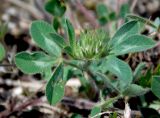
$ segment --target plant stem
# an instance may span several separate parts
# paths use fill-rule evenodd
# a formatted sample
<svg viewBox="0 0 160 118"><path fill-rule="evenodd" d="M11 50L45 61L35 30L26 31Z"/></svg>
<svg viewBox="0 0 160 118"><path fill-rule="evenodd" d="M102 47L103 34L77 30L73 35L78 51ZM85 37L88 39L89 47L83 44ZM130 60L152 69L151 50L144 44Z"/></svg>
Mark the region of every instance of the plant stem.
<svg viewBox="0 0 160 118"><path fill-rule="evenodd" d="M116 93L120 94L120 91L111 83L110 79L106 76L105 75L105 74L98 72L95 73L102 78L105 78L103 79L106 84L110 87L116 91Z"/></svg>
<svg viewBox="0 0 160 118"><path fill-rule="evenodd" d="M113 98L109 98L108 100L104 101L97 106L99 106L103 109L104 108L112 103L120 98L122 98L122 95L119 95Z"/></svg>
<svg viewBox="0 0 160 118"><path fill-rule="evenodd" d="M122 95L119 95L113 98L109 98L111 99L104 101L98 105L97 106L101 107L103 109L107 106L109 105L120 98L122 98ZM107 112L103 112L95 115L96 116L90 117L93 118L97 118L95 117L100 116L104 114L109 114L114 112L108 111Z"/></svg>
<svg viewBox="0 0 160 118"><path fill-rule="evenodd" d="M13 67L17 67L16 66L15 64L0 64L0 67L11 67L9 66Z"/></svg>
<svg viewBox="0 0 160 118"><path fill-rule="evenodd" d="M85 70L80 66L69 61L64 59L63 62L68 65L72 66L83 71Z"/></svg>

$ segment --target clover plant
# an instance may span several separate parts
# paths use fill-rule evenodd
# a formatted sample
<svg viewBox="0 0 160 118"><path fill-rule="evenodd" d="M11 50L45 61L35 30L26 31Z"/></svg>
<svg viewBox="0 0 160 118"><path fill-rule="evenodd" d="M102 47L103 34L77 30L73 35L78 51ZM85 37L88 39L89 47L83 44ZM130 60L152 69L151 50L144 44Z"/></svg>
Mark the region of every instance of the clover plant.
<svg viewBox="0 0 160 118"><path fill-rule="evenodd" d="M51 25L44 21L39 20L35 21L31 24L30 31L31 36L34 41L43 51L31 52L22 52L18 53L15 57L15 62L18 68L23 72L29 74L34 74L39 73L43 75L46 74L48 82L46 88L46 95L48 100L50 104L54 105L62 99L64 95L64 88L65 84L69 78L68 77L69 71L68 66L72 67L87 73L92 79L92 75L95 77L99 77L105 81L109 87L116 91L118 95L123 96L136 96L145 93L148 89L143 88L140 86L133 83L133 74L131 69L128 64L117 57L117 56L132 53L143 51L147 50L154 47L156 43L155 41L148 37L140 34L139 22L135 20L130 21L126 23L120 27L112 38L109 37L107 32L99 29L83 31L77 39L75 35L74 29L71 23L66 18L66 24L68 36L68 40L63 38L60 34L56 33L54 29ZM106 72L109 72L118 77L116 79L112 79L107 76ZM54 72L51 71L54 66ZM63 55L66 54L67 58Z"/></svg>
<svg viewBox="0 0 160 118"><path fill-rule="evenodd" d="M74 29L71 23L68 19L65 19L65 24L64 28L68 37L68 38L64 37L58 33L57 27L53 22L53 25L41 20L33 21L30 27L30 34L33 40L43 51L27 52L21 52L15 55L15 63L18 68L23 72L27 74L34 74L39 73L45 78L47 82L46 89L45 93L48 101L51 105L55 105L63 99L64 93L65 84L70 78L75 77L79 78L83 85L87 88L88 86L92 87L92 84L90 80L95 81L99 79L103 81L104 85L111 90L116 93L117 96L108 100L104 100L102 96L100 102L92 109L91 116L95 115L105 108L109 106L120 97L130 97L142 95L147 92L150 88L143 88L142 86L135 84L135 80L138 75L138 71L144 63L137 67L134 73L128 64L124 61L118 58L118 56L126 54L139 52L147 50L153 48L157 43L149 37L145 36L140 33L141 29L140 23L144 25L146 20L139 17L129 15L131 16L127 16L132 19L121 26L116 32L113 37L110 37L108 32L102 29L85 30L80 33L80 36L76 36ZM45 8L48 12L55 16L54 21L56 24L56 20L61 18L61 21L66 8L62 2L57 2L53 0L46 3ZM155 28L156 26L149 22L146 22L150 25ZM153 84L157 82L157 78L154 78ZM152 87L153 91L157 92L156 88ZM1 45L0 43L0 48L4 48ZM54 5L54 9L50 8ZM98 90L102 90L101 86ZM97 82L94 83L98 86ZM89 92L89 90L85 92Z"/></svg>

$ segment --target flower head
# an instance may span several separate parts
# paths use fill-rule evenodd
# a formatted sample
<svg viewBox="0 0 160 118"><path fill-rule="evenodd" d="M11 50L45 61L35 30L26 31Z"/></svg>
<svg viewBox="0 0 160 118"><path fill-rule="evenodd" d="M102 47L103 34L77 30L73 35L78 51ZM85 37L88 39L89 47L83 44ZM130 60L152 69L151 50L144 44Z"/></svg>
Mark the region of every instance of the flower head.
<svg viewBox="0 0 160 118"><path fill-rule="evenodd" d="M108 33L105 32L105 31L98 29L99 30L95 30L85 31L80 34L80 37L78 41L76 42L74 51L73 53L75 58L80 59L89 60L96 59L104 57L108 54L109 50L107 46L108 44L109 38Z"/></svg>

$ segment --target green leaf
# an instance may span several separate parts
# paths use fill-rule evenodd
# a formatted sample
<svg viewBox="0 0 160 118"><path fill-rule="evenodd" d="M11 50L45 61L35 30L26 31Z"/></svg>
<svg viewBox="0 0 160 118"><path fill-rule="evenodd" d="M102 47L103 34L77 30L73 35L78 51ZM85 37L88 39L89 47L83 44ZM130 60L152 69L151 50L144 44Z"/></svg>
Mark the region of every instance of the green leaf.
<svg viewBox="0 0 160 118"><path fill-rule="evenodd" d="M71 117L69 118L81 118L83 117L79 114L73 113Z"/></svg>
<svg viewBox="0 0 160 118"><path fill-rule="evenodd" d="M134 80L134 81L140 77L142 70L146 67L146 63L142 62L139 64L138 65L135 70L133 74Z"/></svg>
<svg viewBox="0 0 160 118"><path fill-rule="evenodd" d="M63 80L65 81L69 80L73 75L73 67L71 66L66 66L64 67Z"/></svg>
<svg viewBox="0 0 160 118"><path fill-rule="evenodd" d="M50 33L49 36L50 39L54 41L57 45L63 49L65 47L66 47L65 39L56 33Z"/></svg>
<svg viewBox="0 0 160 118"><path fill-rule="evenodd" d="M98 118L100 118L101 115L99 115L96 117L95 116L100 113L101 113L101 108L97 106L96 106L92 108L90 115L90 117Z"/></svg>
<svg viewBox="0 0 160 118"><path fill-rule="evenodd" d="M22 52L18 53L15 57L15 62L17 67L23 72L29 74L41 73L48 68L53 66L55 63L55 58L51 58L51 57L42 52L37 52L31 53L25 52Z"/></svg>
<svg viewBox="0 0 160 118"><path fill-rule="evenodd" d="M65 82L64 81L60 81L54 84L53 83L47 84L47 88L45 89L47 89L46 94L48 98L48 100L51 105L55 105L59 102L61 101L64 96ZM49 95L50 94L52 95ZM49 97L50 96L52 97Z"/></svg>
<svg viewBox="0 0 160 118"><path fill-rule="evenodd" d="M43 73L42 74L43 79L47 80L48 81L49 81L52 75L52 68L50 67L46 69L45 69Z"/></svg>
<svg viewBox="0 0 160 118"><path fill-rule="evenodd" d="M128 22L121 26L110 41L109 42L109 46L113 47L117 47L120 43L124 41L129 37L135 34L139 33L139 25L137 21L131 21L129 22Z"/></svg>
<svg viewBox="0 0 160 118"><path fill-rule="evenodd" d="M96 7L97 17L98 15L99 21L102 25L107 23L107 22L109 19L109 12L106 6L107 5L102 4L98 4Z"/></svg>
<svg viewBox="0 0 160 118"><path fill-rule="evenodd" d="M0 23L0 40L3 39L6 34L8 30L8 26L7 23Z"/></svg>
<svg viewBox="0 0 160 118"><path fill-rule="evenodd" d="M115 86L113 82L112 83L111 79L109 79L106 75L102 73L96 72L96 76L101 78L105 84L106 84L108 88L112 89L113 91L120 92L117 86Z"/></svg>
<svg viewBox="0 0 160 118"><path fill-rule="evenodd" d="M158 28L157 27L153 22L149 20L136 15L130 14L128 14L127 17L133 20L136 20L144 24L146 24L154 28Z"/></svg>
<svg viewBox="0 0 160 118"><path fill-rule="evenodd" d="M75 33L74 28L68 19L66 19L66 23L68 35L69 40L71 48L72 47L73 48L75 44L76 40L75 42Z"/></svg>
<svg viewBox="0 0 160 118"><path fill-rule="evenodd" d="M160 17L157 17L154 22L154 23L157 27L157 30L156 28L157 32L159 32L160 34Z"/></svg>
<svg viewBox="0 0 160 118"><path fill-rule="evenodd" d="M129 13L130 10L129 5L130 4L124 3L126 4L122 4L120 10L120 17L125 18L126 14Z"/></svg>
<svg viewBox="0 0 160 118"><path fill-rule="evenodd" d="M152 82L151 85L151 89L154 94L160 99L160 76L153 76Z"/></svg>
<svg viewBox="0 0 160 118"><path fill-rule="evenodd" d="M64 3L62 1L58 0L49 0L45 5L45 10L54 16L59 16L60 18L63 14L64 16L65 10L66 12L66 7Z"/></svg>
<svg viewBox="0 0 160 118"><path fill-rule="evenodd" d="M116 55L123 55L129 53L139 52L144 51L150 49L154 47L156 43L151 39L143 35L133 35L129 37L125 40L126 41L121 42L118 46L113 48L111 52L112 53Z"/></svg>
<svg viewBox="0 0 160 118"><path fill-rule="evenodd" d="M152 78L153 72L152 74L152 69L150 69L152 68L148 69L146 73L138 79L137 83L142 86L145 87L150 87L151 85Z"/></svg>
<svg viewBox="0 0 160 118"><path fill-rule="evenodd" d="M158 64L154 71L155 76L156 75L160 75L160 64Z"/></svg>
<svg viewBox="0 0 160 118"><path fill-rule="evenodd" d="M110 11L108 18L109 16L109 20L114 21L112 20L116 20L117 16L116 17L116 12L112 11L111 13Z"/></svg>
<svg viewBox="0 0 160 118"><path fill-rule="evenodd" d="M158 27L160 27L160 17L157 17L154 22L154 24Z"/></svg>
<svg viewBox="0 0 160 118"><path fill-rule="evenodd" d="M52 24L54 28L56 31L57 32L59 27L61 26L60 19L59 17L54 17Z"/></svg>
<svg viewBox="0 0 160 118"><path fill-rule="evenodd" d="M109 56L107 59L106 66L107 70L114 74L118 77L118 82L119 82L118 84L120 85L117 86L116 87L120 86L119 87L119 88L121 92L126 89L126 87L130 85L132 81L133 77L132 76L132 71L128 64L121 60L113 56Z"/></svg>
<svg viewBox="0 0 160 118"><path fill-rule="evenodd" d="M2 61L4 59L5 55L6 51L5 53L5 48L4 47L0 42L0 61Z"/></svg>
<svg viewBox="0 0 160 118"><path fill-rule="evenodd" d="M51 39L48 36L49 33L54 33L55 31L51 25L46 22L40 20L32 22L30 30L30 33L33 39L36 43L38 46L51 55L53 55L59 57L61 54L61 50L59 46Z"/></svg>
<svg viewBox="0 0 160 118"><path fill-rule="evenodd" d="M70 46L66 46L64 49L65 53L66 53L70 56L73 57L73 55L72 48Z"/></svg>
<svg viewBox="0 0 160 118"><path fill-rule="evenodd" d="M100 4L97 5L96 8L97 15L100 17L104 17L107 16L109 12L105 4L100 3Z"/></svg>
<svg viewBox="0 0 160 118"><path fill-rule="evenodd" d="M56 69L53 74L51 78L47 84L46 89L46 94L48 102L52 105L54 105L61 101L62 97L63 99L64 93L65 81L61 80L63 79L63 67L61 63Z"/></svg>
<svg viewBox="0 0 160 118"><path fill-rule="evenodd" d="M113 112L113 113L109 115L109 118L117 118L118 117L118 113L117 112Z"/></svg>
<svg viewBox="0 0 160 118"><path fill-rule="evenodd" d="M131 84L123 93L124 96L127 96L134 97L142 95L149 91L150 90L146 88L146 89L141 87L141 86L135 84Z"/></svg>
<svg viewBox="0 0 160 118"><path fill-rule="evenodd" d="M97 60L93 61L91 65L90 66L90 70L94 72L98 72L97 71L102 73L106 73L108 71L106 67L107 67L107 63L106 58L102 58L101 60Z"/></svg>

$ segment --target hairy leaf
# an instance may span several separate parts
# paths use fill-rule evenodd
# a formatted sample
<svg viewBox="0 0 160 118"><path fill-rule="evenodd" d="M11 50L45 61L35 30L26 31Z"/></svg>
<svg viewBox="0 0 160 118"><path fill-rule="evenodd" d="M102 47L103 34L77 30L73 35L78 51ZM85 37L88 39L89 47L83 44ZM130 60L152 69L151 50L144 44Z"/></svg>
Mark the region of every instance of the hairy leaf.
<svg viewBox="0 0 160 118"><path fill-rule="evenodd" d="M54 33L55 31L51 25L46 22L40 20L32 22L30 30L30 33L34 41L35 41L38 46L51 55L58 56L56 57L60 56L61 52L60 47L50 38L48 36L49 33Z"/></svg>
<svg viewBox="0 0 160 118"><path fill-rule="evenodd" d="M111 47L117 47L120 43L124 41L129 37L135 34L139 33L139 25L137 21L132 21L128 22L121 26L110 41L109 44Z"/></svg>
<svg viewBox="0 0 160 118"><path fill-rule="evenodd" d="M157 27L153 22L149 20L136 15L130 14L128 14L127 17L133 20L136 20L144 24L146 24L154 28L158 28Z"/></svg>
<svg viewBox="0 0 160 118"><path fill-rule="evenodd" d="M56 33L50 33L49 35L50 39L52 39L58 46L62 48L66 47L65 39Z"/></svg>
<svg viewBox="0 0 160 118"><path fill-rule="evenodd" d="M41 73L45 71L47 68L52 67L55 63L55 58L51 58L51 57L42 52L37 52L31 53L25 52L22 52L18 53L15 57L15 62L17 67L23 72L29 74Z"/></svg>
<svg viewBox="0 0 160 118"><path fill-rule="evenodd" d="M140 77L142 70L146 67L146 63L142 62L140 63L139 63L135 70L133 74L134 80L134 81Z"/></svg>
<svg viewBox="0 0 160 118"><path fill-rule="evenodd" d="M154 94L160 99L160 76L153 76L151 85L151 89Z"/></svg>
<svg viewBox="0 0 160 118"><path fill-rule="evenodd" d="M126 89L126 87L130 85L132 81L133 77L132 76L132 71L128 64L121 60L113 56L109 56L107 59L106 66L107 70L108 70L112 73L116 75L118 78L119 83L118 84L120 85L118 85L121 90L120 90L121 92Z"/></svg>
<svg viewBox="0 0 160 118"><path fill-rule="evenodd" d="M139 52L144 51L148 49L150 49L154 47L156 43L151 39L143 35L133 35L129 37L125 40L126 41L121 42L118 46L114 47L111 52L112 53L116 55L123 55L129 53Z"/></svg>
<svg viewBox="0 0 160 118"><path fill-rule="evenodd" d="M56 69L53 74L51 78L47 84L46 89L46 94L48 102L52 105L54 105L59 102L60 102L64 95L64 91L65 81L61 80L63 79L63 67L61 63Z"/></svg>
<svg viewBox="0 0 160 118"><path fill-rule="evenodd" d="M102 73L96 72L96 76L101 78L107 86L109 88L113 90L113 91L120 92L119 88L116 86L114 84L111 80L112 79L109 79L106 75Z"/></svg>
<svg viewBox="0 0 160 118"><path fill-rule="evenodd" d="M74 29L72 25L68 19L66 19L66 23L68 35L69 40L70 44L70 45L73 49L73 45L74 46L76 41L75 38L75 33Z"/></svg>
<svg viewBox="0 0 160 118"><path fill-rule="evenodd" d="M131 84L123 93L124 96L128 96L133 97L142 95L149 91L150 90L146 88L146 89L141 87L141 86L135 84Z"/></svg>

